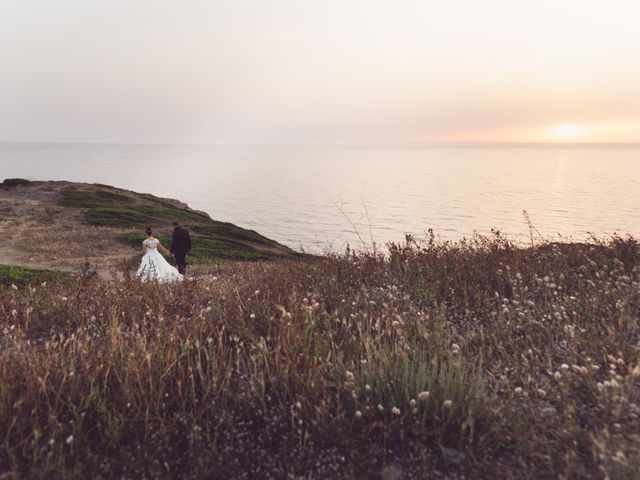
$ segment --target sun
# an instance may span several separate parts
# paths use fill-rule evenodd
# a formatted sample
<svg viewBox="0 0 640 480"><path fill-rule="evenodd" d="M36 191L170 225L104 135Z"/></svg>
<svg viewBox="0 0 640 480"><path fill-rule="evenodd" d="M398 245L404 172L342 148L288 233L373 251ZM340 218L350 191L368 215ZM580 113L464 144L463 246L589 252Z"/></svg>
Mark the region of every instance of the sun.
<svg viewBox="0 0 640 480"><path fill-rule="evenodd" d="M571 123L563 123L557 125L553 127L551 133L556 139L561 140L572 140L583 135L583 131L580 127L575 124Z"/></svg>

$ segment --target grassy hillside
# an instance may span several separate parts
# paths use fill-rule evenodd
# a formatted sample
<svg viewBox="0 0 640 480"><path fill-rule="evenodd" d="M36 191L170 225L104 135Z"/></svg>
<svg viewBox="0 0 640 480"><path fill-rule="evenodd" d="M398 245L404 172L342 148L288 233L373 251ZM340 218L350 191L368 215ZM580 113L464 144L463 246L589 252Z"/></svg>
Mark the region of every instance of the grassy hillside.
<svg viewBox="0 0 640 480"><path fill-rule="evenodd" d="M254 260L266 259L294 253L278 243L263 236L252 230L243 229L232 224L213 220L205 214L196 212L174 202L146 194L138 194L102 185L94 185L91 189L81 186L71 186L62 190L58 202L61 206L83 210L85 222L91 225L127 229L118 237L125 243L139 248L145 237L144 229L149 226L165 231L170 231L171 222L175 220L189 227L192 237L193 249L189 258L191 262L200 263L222 258L229 259ZM170 238L166 235L159 237L167 248L170 243Z"/></svg>
<svg viewBox="0 0 640 480"><path fill-rule="evenodd" d="M91 275L79 275L27 288L0 288L0 331L4 331L0 356L0 469L13 478L361 478L637 478L640 473L640 246L633 238L594 244L549 244L521 250L498 236L490 239L480 237L457 244L413 241L391 246L387 255L354 253L319 259L285 259L268 263L235 263L231 268L174 286L142 284L130 278L108 282Z"/></svg>

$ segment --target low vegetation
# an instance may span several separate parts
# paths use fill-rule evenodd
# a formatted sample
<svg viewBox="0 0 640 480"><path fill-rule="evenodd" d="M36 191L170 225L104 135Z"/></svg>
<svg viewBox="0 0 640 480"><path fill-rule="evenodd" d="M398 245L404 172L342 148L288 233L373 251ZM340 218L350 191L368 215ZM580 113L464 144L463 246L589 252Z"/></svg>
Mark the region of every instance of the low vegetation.
<svg viewBox="0 0 640 480"><path fill-rule="evenodd" d="M582 244L549 244L522 249L497 235L451 243L409 238L384 252L352 252L318 258L289 258L272 262L236 263L173 286L142 284L131 277L106 281L88 271L68 278L0 289L0 468L10 478L419 478L637 478L640 473L640 245L632 238Z"/></svg>
<svg viewBox="0 0 640 480"><path fill-rule="evenodd" d="M222 238L203 237L198 235L191 236L192 242L192 250L189 252L188 259L190 263L205 263L220 259L247 260L265 260L270 258L270 255L253 250L240 243ZM142 242L146 237L145 233L133 232L127 232L119 235L118 239L124 243L140 250ZM157 235L156 237L167 249L170 247L172 239L170 235ZM136 263L140 258L136 257ZM169 257L168 261L173 261Z"/></svg>
<svg viewBox="0 0 640 480"><path fill-rule="evenodd" d="M42 281L53 280L63 278L69 274L65 272L43 269L32 269L19 266L7 265L0 265L0 285L7 287L12 286L25 286L34 281Z"/></svg>

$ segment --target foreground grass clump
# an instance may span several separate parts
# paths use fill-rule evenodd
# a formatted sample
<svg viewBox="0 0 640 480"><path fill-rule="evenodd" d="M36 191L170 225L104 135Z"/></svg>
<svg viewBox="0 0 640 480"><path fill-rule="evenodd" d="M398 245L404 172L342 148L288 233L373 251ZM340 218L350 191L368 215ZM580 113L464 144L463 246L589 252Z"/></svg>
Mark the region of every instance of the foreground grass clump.
<svg viewBox="0 0 640 480"><path fill-rule="evenodd" d="M106 281L88 273L44 284L33 282L26 288L0 290L1 341L0 366L0 469L17 477L193 478L374 478L402 474L406 478L454 477L633 478L639 474L640 404L640 248L634 239L615 239L608 243L549 245L522 250L499 236L452 243L408 241L390 246L388 254L354 253L315 259L291 259L268 263L238 263L176 286L143 285L132 279Z"/></svg>
<svg viewBox="0 0 640 480"><path fill-rule="evenodd" d="M0 285L6 286L24 286L34 281L43 281L59 279L64 277L68 274L65 272L51 270L31 269L19 266L7 265L0 265Z"/></svg>

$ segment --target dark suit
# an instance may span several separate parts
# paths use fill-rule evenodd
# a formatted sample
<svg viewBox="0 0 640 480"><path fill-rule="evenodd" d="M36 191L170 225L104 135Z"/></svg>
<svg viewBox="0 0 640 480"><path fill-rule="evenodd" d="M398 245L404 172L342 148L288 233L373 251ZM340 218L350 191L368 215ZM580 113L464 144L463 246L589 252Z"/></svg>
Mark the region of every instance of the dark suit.
<svg viewBox="0 0 640 480"><path fill-rule="evenodd" d="M186 270L186 255L191 249L191 241L189 233L187 229L186 229L179 226L174 228L172 241L170 251L175 256L178 270L181 274L185 274Z"/></svg>

